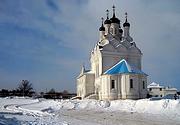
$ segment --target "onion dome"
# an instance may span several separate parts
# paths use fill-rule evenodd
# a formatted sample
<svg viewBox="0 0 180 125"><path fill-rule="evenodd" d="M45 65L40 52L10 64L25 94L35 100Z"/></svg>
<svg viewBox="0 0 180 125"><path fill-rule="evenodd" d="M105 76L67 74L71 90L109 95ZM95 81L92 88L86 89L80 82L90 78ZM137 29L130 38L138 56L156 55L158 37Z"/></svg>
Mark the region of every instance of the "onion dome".
<svg viewBox="0 0 180 125"><path fill-rule="evenodd" d="M127 11L125 14L126 16L125 17L126 19L124 25L123 23L123 27L130 27L130 24L127 20Z"/></svg>
<svg viewBox="0 0 180 125"><path fill-rule="evenodd" d="M105 27L102 25L99 29L99 31L105 31Z"/></svg>
<svg viewBox="0 0 180 125"><path fill-rule="evenodd" d="M122 31L120 24L119 26L119 33L123 33L123 29Z"/></svg>
<svg viewBox="0 0 180 125"><path fill-rule="evenodd" d="M107 16L107 18L104 22L104 24L111 24L111 21L109 19L109 10L106 10Z"/></svg>
<svg viewBox="0 0 180 125"><path fill-rule="evenodd" d="M117 17L116 19L115 12L115 6L113 4L113 17L109 20L111 20L111 23L115 23L120 24L120 21Z"/></svg>
<svg viewBox="0 0 180 125"><path fill-rule="evenodd" d="M101 18L102 20L102 24L100 28L99 27L99 31L105 31L105 26L104 28L103 21L105 19Z"/></svg>
<svg viewBox="0 0 180 125"><path fill-rule="evenodd" d="M123 33L123 31L120 27L119 32L122 33Z"/></svg>

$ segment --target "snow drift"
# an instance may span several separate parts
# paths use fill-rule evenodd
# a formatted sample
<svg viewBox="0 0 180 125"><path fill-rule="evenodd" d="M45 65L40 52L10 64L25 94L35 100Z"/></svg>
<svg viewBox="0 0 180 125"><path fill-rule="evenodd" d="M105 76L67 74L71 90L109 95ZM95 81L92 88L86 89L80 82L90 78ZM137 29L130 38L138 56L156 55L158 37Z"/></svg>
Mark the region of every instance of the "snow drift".
<svg viewBox="0 0 180 125"><path fill-rule="evenodd" d="M12 122L27 124L31 123L36 124L51 124L64 125L67 121L71 123L70 121L74 120L72 123L78 123L73 125L85 124L91 115L92 120L94 119L95 121L88 121L91 123L87 125L89 125L95 122L99 123L99 120L103 124L104 117L108 117L109 123L113 119L119 119L119 116L122 117L121 121L128 116L131 120L135 116L134 120L137 121L138 116L145 115L151 118L143 117L146 119L151 120L155 118L151 114L152 114L159 117L155 120L158 122L158 119L165 119L170 118L172 122L180 122L180 99L176 100L165 99L163 100L150 101L149 99L133 100L125 100L103 101L90 99L78 100L54 100L38 99L24 98L20 98L14 97L16 98L0 98L0 124L4 124ZM93 113L101 114L102 116L96 115ZM86 119L83 123L80 119ZM123 117L122 114L126 114L127 115ZM115 125L118 122L115 120ZM167 120L163 123L163 124L167 122ZM135 114L133 115L131 117L131 114ZM140 119L139 123L142 121ZM133 123L135 121L131 121ZM150 114L150 117L149 115L146 114ZM126 123L126 121L123 122ZM137 114L137 119L136 116Z"/></svg>

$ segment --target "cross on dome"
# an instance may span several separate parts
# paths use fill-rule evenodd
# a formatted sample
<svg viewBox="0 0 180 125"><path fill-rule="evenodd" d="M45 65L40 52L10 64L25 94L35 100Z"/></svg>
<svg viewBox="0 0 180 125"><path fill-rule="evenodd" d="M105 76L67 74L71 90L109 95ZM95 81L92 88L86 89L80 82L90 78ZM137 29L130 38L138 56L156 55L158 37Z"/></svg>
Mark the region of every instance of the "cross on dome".
<svg viewBox="0 0 180 125"><path fill-rule="evenodd" d="M102 16L101 21L102 19L102 26L103 24L104 18Z"/></svg>
<svg viewBox="0 0 180 125"><path fill-rule="evenodd" d="M104 24L111 24L111 21L109 19L109 10L107 8L106 12L107 18L104 22Z"/></svg>
<svg viewBox="0 0 180 125"><path fill-rule="evenodd" d="M115 17L115 6L113 5L112 9L113 7L113 17Z"/></svg>
<svg viewBox="0 0 180 125"><path fill-rule="evenodd" d="M127 23L127 17L128 13L126 12L125 13L125 17Z"/></svg>
<svg viewBox="0 0 180 125"><path fill-rule="evenodd" d="M127 17L128 13L126 11L125 13L125 24L124 22L123 27L130 27L130 23L127 21Z"/></svg>
<svg viewBox="0 0 180 125"><path fill-rule="evenodd" d="M105 31L105 28L103 24L104 20L103 16L101 19L102 20L102 24L100 28L99 27L99 31Z"/></svg>
<svg viewBox="0 0 180 125"><path fill-rule="evenodd" d="M109 10L107 9L106 11L107 19L109 19Z"/></svg>
<svg viewBox="0 0 180 125"><path fill-rule="evenodd" d="M111 20L111 23L115 23L120 24L120 21L117 17L116 19L115 12L115 6L113 5L112 9L113 7L113 17L109 20Z"/></svg>

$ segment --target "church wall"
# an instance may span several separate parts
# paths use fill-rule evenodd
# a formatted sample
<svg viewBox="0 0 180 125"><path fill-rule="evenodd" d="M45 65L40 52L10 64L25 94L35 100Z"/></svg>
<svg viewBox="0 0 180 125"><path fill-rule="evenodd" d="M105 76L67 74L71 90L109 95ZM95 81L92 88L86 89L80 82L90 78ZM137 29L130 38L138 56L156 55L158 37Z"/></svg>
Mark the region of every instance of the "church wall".
<svg viewBox="0 0 180 125"><path fill-rule="evenodd" d="M99 50L99 55L98 53L99 57L98 59L99 65L99 76L103 74L103 62L101 52Z"/></svg>
<svg viewBox="0 0 180 125"><path fill-rule="evenodd" d="M101 77L101 81L102 85L101 88L101 92L100 99L107 100L124 99L134 99L145 98L147 94L147 81L146 76L143 76L139 74L120 74L118 75L104 75ZM113 80L115 81L115 85L113 89L112 90L111 81ZM130 79L134 80L133 81L133 88L131 88L130 83ZM143 81L145 82L144 89L143 88Z"/></svg>
<svg viewBox="0 0 180 125"><path fill-rule="evenodd" d="M126 99L127 97L127 79L129 82L129 75L124 74L124 75L121 76L121 95L122 99Z"/></svg>
<svg viewBox="0 0 180 125"><path fill-rule="evenodd" d="M113 100L120 99L121 97L121 89L120 91L121 87L121 83L120 78L121 80L121 75L104 75L101 77L102 89L102 95L100 95L102 100ZM112 89L112 80L114 80L114 86Z"/></svg>
<svg viewBox="0 0 180 125"><path fill-rule="evenodd" d="M123 59L127 59L126 53L122 54L124 53L114 53L110 52L112 53L106 52L102 52L102 71L103 73L107 70L113 66L118 62Z"/></svg>
<svg viewBox="0 0 180 125"><path fill-rule="evenodd" d="M98 95L100 100L108 100L125 99L134 99L145 98L147 95L147 76L138 74L120 74L118 75L103 75L99 77L101 78L96 78L95 83L96 81L96 87L98 87L97 92ZM130 87L130 79L134 80L133 81L133 88ZM111 81L114 80L115 82L114 88L112 88L112 84ZM144 87L146 88L143 88L143 80L145 84Z"/></svg>
<svg viewBox="0 0 180 125"><path fill-rule="evenodd" d="M93 53L92 55L91 53L91 66L92 72L96 73L95 74L95 77L98 78L102 73L102 58L100 50L97 48L96 48L94 52Z"/></svg>
<svg viewBox="0 0 180 125"><path fill-rule="evenodd" d="M109 86L110 90L110 100L113 100L118 99L118 90L119 92L118 88L119 84L118 80L118 76L116 75L111 75L110 78L110 82ZM115 82L115 85L113 89L112 86L112 80L116 81Z"/></svg>
<svg viewBox="0 0 180 125"><path fill-rule="evenodd" d="M94 74L85 74L83 75L77 79L77 96L79 96L83 98L93 93L94 93Z"/></svg>
<svg viewBox="0 0 180 125"><path fill-rule="evenodd" d="M118 99L121 99L122 98L121 85L121 81L122 75L118 75L117 82L118 80Z"/></svg>
<svg viewBox="0 0 180 125"><path fill-rule="evenodd" d="M101 84L102 82L101 87L101 95L99 95L101 100L109 100L110 98L110 76L108 75L105 75L101 76Z"/></svg>
<svg viewBox="0 0 180 125"><path fill-rule="evenodd" d="M115 64L114 59L112 56L103 56L103 57L102 61L103 59L103 65L102 72L104 72L110 68Z"/></svg>
<svg viewBox="0 0 180 125"><path fill-rule="evenodd" d="M121 82L122 94L122 99L138 99L139 97L139 79L137 74L122 74ZM131 89L130 80L131 78L133 81L133 86Z"/></svg>
<svg viewBox="0 0 180 125"><path fill-rule="evenodd" d="M86 96L92 94L94 94L94 89L95 89L94 85L95 79L95 75L93 74L87 74L86 77L86 84L85 82L86 86Z"/></svg>
<svg viewBox="0 0 180 125"><path fill-rule="evenodd" d="M139 79L137 74L133 75L129 75L129 80L126 81L128 81L127 92L127 98L138 99L140 94L139 91ZM130 88L130 79L134 80L133 81L133 88Z"/></svg>
<svg viewBox="0 0 180 125"><path fill-rule="evenodd" d="M140 90L140 98L146 98L147 96L147 92L148 94L147 89L147 76L145 75L139 75L139 81L140 87L138 88L140 88L139 92ZM143 81L144 83L144 89L143 86Z"/></svg>
<svg viewBox="0 0 180 125"><path fill-rule="evenodd" d="M131 55L131 53L128 57L127 61L131 64L135 66L136 67L141 70L141 55L133 55L135 54Z"/></svg>
<svg viewBox="0 0 180 125"><path fill-rule="evenodd" d="M83 98L85 97L86 93L86 85L85 87L86 76L84 75L80 77L77 79L77 96L79 96Z"/></svg>
<svg viewBox="0 0 180 125"><path fill-rule="evenodd" d="M102 87L102 86L101 82L102 84L101 79L101 77L96 78L95 76L95 94L97 94L99 99L100 99L99 93L100 95Z"/></svg>

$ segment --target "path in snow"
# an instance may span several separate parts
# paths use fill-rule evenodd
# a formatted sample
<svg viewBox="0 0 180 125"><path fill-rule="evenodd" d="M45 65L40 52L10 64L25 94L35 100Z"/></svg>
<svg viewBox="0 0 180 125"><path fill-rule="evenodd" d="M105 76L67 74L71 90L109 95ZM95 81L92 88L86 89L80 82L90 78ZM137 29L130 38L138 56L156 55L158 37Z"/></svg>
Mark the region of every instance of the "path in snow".
<svg viewBox="0 0 180 125"><path fill-rule="evenodd" d="M43 99L39 101L38 99L29 99L31 98L25 99L26 98L18 99L19 98L12 99L0 98L0 125L5 125L9 124L14 125L22 125L20 124L27 125L172 125L180 125L180 100L164 100L158 101L140 100L136 101L130 100L121 100L109 102L108 101L86 100L55 100L57 101L51 100L47 100Z"/></svg>
<svg viewBox="0 0 180 125"><path fill-rule="evenodd" d="M32 110L27 108L23 108L21 107L28 106L26 107L31 107L31 105L41 105L42 102L36 99L37 100L33 99L18 98L14 99L4 98L0 98L0 125L36 125L62 125L64 124L60 122L54 123L53 116L50 114L46 112L43 112L37 109L36 110Z"/></svg>

